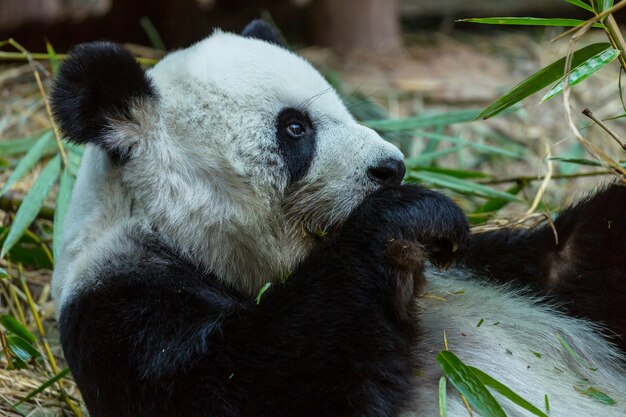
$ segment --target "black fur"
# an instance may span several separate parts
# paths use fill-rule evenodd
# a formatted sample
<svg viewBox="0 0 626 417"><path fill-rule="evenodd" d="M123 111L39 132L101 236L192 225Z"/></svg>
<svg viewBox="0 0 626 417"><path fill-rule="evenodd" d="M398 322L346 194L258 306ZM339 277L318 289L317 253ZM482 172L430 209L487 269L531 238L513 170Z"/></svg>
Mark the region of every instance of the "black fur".
<svg viewBox="0 0 626 417"><path fill-rule="evenodd" d="M72 50L68 59L62 63L51 97L51 103L55 118L61 130L72 141L78 143L94 143L108 150L114 160L123 161L128 155L128 148L120 144L111 143L105 139L110 118L131 120L130 108L134 100L144 98L155 98L157 94L148 77L129 51L117 44L106 42L94 42L80 45Z"/></svg>
<svg viewBox="0 0 626 417"><path fill-rule="evenodd" d="M422 283L420 242L464 240L468 227L462 212L448 198L412 185L383 189L367 199L346 222L338 235L323 242L293 273L285 284L275 284L264 294L258 304L188 264L153 237L136 236L137 251L97 272L104 279L66 303L59 317L63 350L92 417L135 417L284 416L317 417L366 416L375 417L396 416L411 398L415 361L412 350L419 338L414 298Z"/></svg>
<svg viewBox="0 0 626 417"><path fill-rule="evenodd" d="M265 41L276 45L282 47L286 47L280 35L274 27L265 21L261 19L255 19L248 24L244 29L241 34L241 36L249 38L253 38Z"/></svg>
<svg viewBox="0 0 626 417"><path fill-rule="evenodd" d="M618 336L615 341L626 353L626 218L625 214L626 200L626 187L621 184L613 184L562 212L554 223L554 229L549 225L526 231L504 230L472 236L466 249L462 254L462 266L477 271L477 276L501 282L513 282L525 285L560 301L571 314L587 318L603 323ZM558 245L555 238L555 231L558 238Z"/></svg>
<svg viewBox="0 0 626 417"><path fill-rule="evenodd" d="M277 117L276 126L276 132L279 150L287 168L290 183L300 180L305 176L309 169L315 156L316 144L316 134L315 129L306 114L292 108L288 108L281 111ZM289 125L295 122L304 126L306 130L302 137L296 138L290 137L286 130Z"/></svg>

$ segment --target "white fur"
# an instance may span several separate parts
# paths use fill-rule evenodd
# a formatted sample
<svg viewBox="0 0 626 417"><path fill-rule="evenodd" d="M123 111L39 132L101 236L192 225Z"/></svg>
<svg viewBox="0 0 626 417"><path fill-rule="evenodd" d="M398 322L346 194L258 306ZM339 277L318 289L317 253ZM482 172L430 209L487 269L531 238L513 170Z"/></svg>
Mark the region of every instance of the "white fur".
<svg viewBox="0 0 626 417"><path fill-rule="evenodd" d="M210 270L225 280L254 295L263 284L292 269L310 250L313 232L343 220L377 185L367 178L367 169L383 159L402 157L399 151L372 131L357 124L321 75L299 56L261 41L219 32L189 48L169 55L148 73L160 95L159 100L134 103L134 124L114 120L110 142L132 147L132 158L121 167L111 165L102 150L87 146L65 225L62 245L52 281L58 310L84 286L98 285L98 278L87 272L102 262L133 251L129 237L142 227L154 227L167 242L200 267ZM423 365L420 377L416 377L417 397L410 416L437 416L437 385L441 373L433 357L443 348L444 329L450 349L469 364L478 367L542 408L544 393L549 395L552 416L626 416L626 382L620 356L597 333L591 324L563 316L508 289L489 286L454 272L430 273L428 294L419 300L424 335L418 349ZM275 141L275 117L285 107L305 107L317 128L317 153L308 173L296 187L287 187L286 171ZM582 377L618 401L618 406L605 406L576 392L573 387ZM592 372L577 365L557 341L558 333L599 370ZM452 388L448 396L448 416L465 416L467 412ZM510 416L526 416L517 406L506 407Z"/></svg>

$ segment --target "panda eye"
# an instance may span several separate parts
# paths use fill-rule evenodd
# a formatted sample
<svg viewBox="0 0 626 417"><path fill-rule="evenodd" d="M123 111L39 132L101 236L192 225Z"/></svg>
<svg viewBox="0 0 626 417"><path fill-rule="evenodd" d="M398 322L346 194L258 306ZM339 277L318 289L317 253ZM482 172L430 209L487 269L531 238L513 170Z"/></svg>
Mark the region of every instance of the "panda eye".
<svg viewBox="0 0 626 417"><path fill-rule="evenodd" d="M305 135L306 131L306 127L303 123L297 122L292 122L286 127L286 131L289 136L295 139L298 139Z"/></svg>

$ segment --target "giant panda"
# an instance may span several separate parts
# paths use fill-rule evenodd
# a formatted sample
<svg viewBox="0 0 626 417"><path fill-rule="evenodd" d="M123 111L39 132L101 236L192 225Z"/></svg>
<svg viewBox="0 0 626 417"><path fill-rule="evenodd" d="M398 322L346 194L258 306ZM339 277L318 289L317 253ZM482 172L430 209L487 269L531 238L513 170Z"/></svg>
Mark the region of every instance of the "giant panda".
<svg viewBox="0 0 626 417"><path fill-rule="evenodd" d="M282 46L276 33L263 21L254 21L239 35L218 31L191 47L171 53L146 72L125 48L112 43L98 42L77 46L61 66L50 101L60 129L73 142L87 144L64 227L61 247L52 278L63 352L92 417L438 416L438 386L442 373L434 358L446 346L468 364L477 367L541 408L547 395L552 416L626 416L626 377L622 351L603 334L609 329L624 334L626 221L623 217L626 189L615 183L566 212L552 224L527 232L506 231L470 236L464 214L450 199L436 192L402 182L405 171L400 150L354 120L332 88L311 65ZM468 415L461 396L449 390L447 416ZM578 391L593 387L617 402L610 406ZM508 416L529 416L528 412L498 396Z"/></svg>

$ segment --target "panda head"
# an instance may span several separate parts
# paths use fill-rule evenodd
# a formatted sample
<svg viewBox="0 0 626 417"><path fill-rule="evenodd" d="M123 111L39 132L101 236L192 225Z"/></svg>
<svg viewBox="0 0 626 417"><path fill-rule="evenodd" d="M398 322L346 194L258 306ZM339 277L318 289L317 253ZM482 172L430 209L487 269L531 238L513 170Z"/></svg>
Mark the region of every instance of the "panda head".
<svg viewBox="0 0 626 417"><path fill-rule="evenodd" d="M63 246L89 245L85 230L92 230L91 240L102 230L134 222L146 224L182 256L250 294L266 282L285 274L310 251L319 235L334 231L367 195L386 185L399 184L405 172L401 152L370 129L357 124L331 86L308 62L282 47L271 27L258 20L248 26L242 36L219 31L189 48L172 53L146 72L126 49L112 43L94 43L77 46L61 68L51 99L58 126L72 142L89 143L73 199L75 205L83 205L66 224Z"/></svg>

